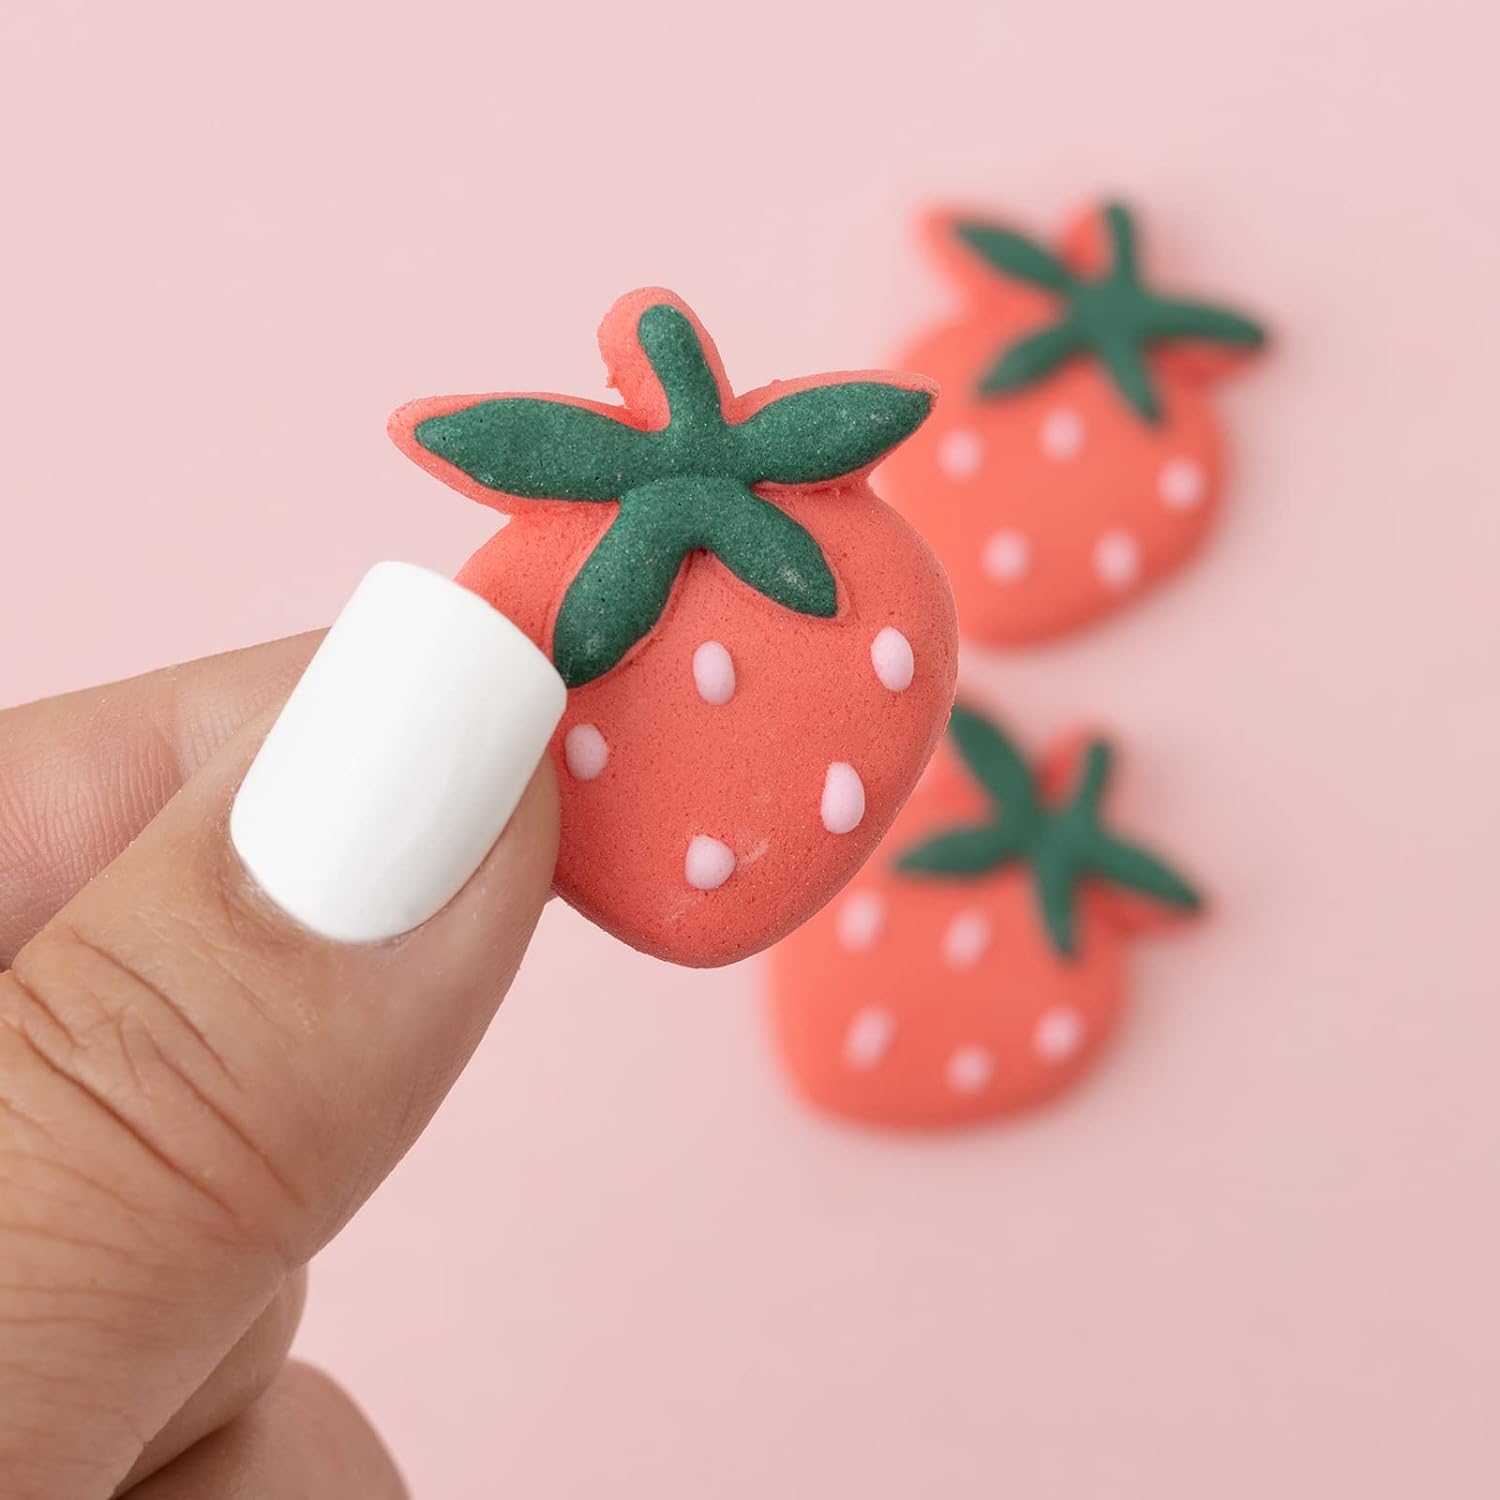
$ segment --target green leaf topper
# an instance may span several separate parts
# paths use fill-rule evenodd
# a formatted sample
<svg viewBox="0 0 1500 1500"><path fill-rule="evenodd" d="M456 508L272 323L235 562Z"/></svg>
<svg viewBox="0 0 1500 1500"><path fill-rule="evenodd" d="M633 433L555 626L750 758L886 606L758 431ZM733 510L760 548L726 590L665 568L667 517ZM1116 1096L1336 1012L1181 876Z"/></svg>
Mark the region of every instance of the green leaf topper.
<svg viewBox="0 0 1500 1500"><path fill-rule="evenodd" d="M1032 772L1016 748L994 725L961 706L954 706L948 733L965 767L993 803L986 821L941 832L899 855L896 869L914 877L976 881L1015 863L1029 866L1045 928L1056 951L1067 957L1076 953L1076 907L1080 885L1086 880L1103 880L1180 911L1195 911L1202 902L1187 882L1148 852L1111 834L1100 823L1100 805L1111 767L1111 751L1105 743L1092 740L1085 749L1077 785L1062 806L1050 807L1042 803Z"/></svg>
<svg viewBox="0 0 1500 1500"><path fill-rule="evenodd" d="M485 487L516 497L586 503L618 502L619 512L567 590L555 621L554 662L569 687L580 686L611 670L659 621L685 558L697 549L713 553L737 578L780 606L811 617L832 618L838 609L835 582L821 549L804 527L753 487L760 484L793 486L829 483L867 468L916 429L933 404L930 391L863 378L806 387L769 401L743 422L727 422L718 380L690 318L670 302L646 306L635 325L639 343L667 398L668 424L651 432L557 397L500 397L422 421L413 430L417 443Z"/></svg>
<svg viewBox="0 0 1500 1500"><path fill-rule="evenodd" d="M952 226L955 236L998 272L1055 294L1061 305L1057 320L1006 347L978 383L980 396L997 397L1039 383L1069 359L1091 355L1101 362L1122 396L1147 424L1158 424L1163 413L1145 355L1153 345L1173 341L1207 342L1250 350L1261 347L1267 338L1262 327L1241 314L1213 305L1161 296L1146 288L1139 275L1135 223L1125 206L1110 203L1103 212L1110 250L1109 263L1097 279L1080 277L1047 249L1012 231L982 222L961 220Z"/></svg>

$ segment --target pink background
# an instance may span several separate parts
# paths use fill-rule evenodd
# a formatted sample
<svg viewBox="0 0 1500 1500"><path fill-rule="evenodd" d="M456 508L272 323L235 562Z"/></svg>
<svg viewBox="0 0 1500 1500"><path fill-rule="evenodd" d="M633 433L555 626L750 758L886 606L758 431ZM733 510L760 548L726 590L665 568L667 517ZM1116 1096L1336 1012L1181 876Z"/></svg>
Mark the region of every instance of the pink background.
<svg viewBox="0 0 1500 1500"><path fill-rule="evenodd" d="M1492 24L1470 3L1200 3L643 4L32 3L0 10L0 124L6 144L0 373L7 453L0 701L41 694L326 621L369 561L392 555L454 568L491 520L399 459L382 434L387 409L415 394L506 386L598 391L592 326L616 292L649 280L677 286L714 329L738 383L873 360L945 301L905 229L924 193L992 201L1051 227L1079 195L1113 186L1142 204L1157 272L1265 310L1283 336L1275 358L1222 394L1241 460L1225 525L1200 567L1145 608L1076 644L967 665L969 680L1035 738L1085 714L1128 739L1126 813L1205 873L1221 912L1193 936L1142 946L1134 1023L1090 1088L1027 1124L937 1142L876 1139L812 1120L784 1096L762 1046L754 964L709 975L670 970L623 950L557 908L477 1061L421 1146L318 1268L302 1348L349 1383L392 1439L422 1495L802 1497L1488 1497L1500 1492L1500 1359L1495 852L1500 843L1495 395L1497 196Z"/></svg>

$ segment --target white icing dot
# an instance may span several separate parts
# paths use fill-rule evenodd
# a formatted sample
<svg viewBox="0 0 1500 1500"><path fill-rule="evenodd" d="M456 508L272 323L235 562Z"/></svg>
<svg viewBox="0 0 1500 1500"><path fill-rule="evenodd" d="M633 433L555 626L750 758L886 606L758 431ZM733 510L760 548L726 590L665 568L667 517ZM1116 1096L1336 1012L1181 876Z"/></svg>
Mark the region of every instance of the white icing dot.
<svg viewBox="0 0 1500 1500"><path fill-rule="evenodd" d="M1063 1062L1076 1051L1083 1039L1084 1031L1083 1017L1070 1006L1056 1006L1045 1012L1038 1021L1033 1038L1033 1046L1040 1057L1049 1062Z"/></svg>
<svg viewBox="0 0 1500 1500"><path fill-rule="evenodd" d="M852 766L843 762L833 762L827 769L821 803L821 815L824 826L831 833L844 834L853 830L862 820L865 810L865 793L862 781Z"/></svg>
<svg viewBox="0 0 1500 1500"><path fill-rule="evenodd" d="M1002 530L991 535L985 544L981 560L984 571L994 581L1004 583L1014 582L1024 576L1029 569L1031 558L1031 547L1026 535L1014 530Z"/></svg>
<svg viewBox="0 0 1500 1500"><path fill-rule="evenodd" d="M1059 461L1065 461L1074 458L1082 449L1085 436L1085 426L1081 415L1071 408L1059 407L1048 412L1043 420L1039 433L1041 446L1047 457Z"/></svg>
<svg viewBox="0 0 1500 1500"><path fill-rule="evenodd" d="M1137 581L1141 567L1141 547L1133 535L1121 530L1112 530L1101 535L1095 545L1093 557L1095 571L1101 582L1110 589L1121 590L1127 589Z"/></svg>
<svg viewBox="0 0 1500 1500"><path fill-rule="evenodd" d="M886 916L886 901L877 892L865 890L852 893L841 903L836 916L836 928L839 941L846 950L856 952L868 950L875 943L884 927Z"/></svg>
<svg viewBox="0 0 1500 1500"><path fill-rule="evenodd" d="M1207 485L1206 475L1201 465L1191 458L1175 457L1164 463L1158 478L1158 491L1163 502L1170 508L1176 510L1189 510L1197 506L1205 497Z"/></svg>
<svg viewBox="0 0 1500 1500"><path fill-rule="evenodd" d="M888 1050L895 1031L895 1021L890 1011L877 1007L867 1007L855 1015L845 1035L843 1050L844 1061L849 1068L862 1071L872 1068L880 1062Z"/></svg>
<svg viewBox="0 0 1500 1500"><path fill-rule="evenodd" d="M990 1052L984 1048L973 1044L961 1047L950 1056L947 1066L947 1081L950 1089L959 1094L974 1094L980 1092L990 1081L994 1072L994 1061Z"/></svg>
<svg viewBox="0 0 1500 1500"><path fill-rule="evenodd" d="M960 971L972 968L981 958L989 946L991 935L991 923L980 911L968 909L957 914L948 925L942 939L942 951L944 960L950 967Z"/></svg>
<svg viewBox="0 0 1500 1500"><path fill-rule="evenodd" d="M879 681L892 692L903 692L911 683L914 673L914 654L908 638L899 630L887 625L877 633L871 644L870 652L872 665Z"/></svg>
<svg viewBox="0 0 1500 1500"><path fill-rule="evenodd" d="M700 696L707 702L714 705L723 705L731 699L735 691L736 679L733 661L727 649L719 641L709 640L699 645L693 655L692 666L695 683Z"/></svg>
<svg viewBox="0 0 1500 1500"><path fill-rule="evenodd" d="M579 723L569 729L564 739L564 750L567 767L575 779L583 781L594 779L601 773L607 763L609 752L607 743L597 727L588 723Z"/></svg>
<svg viewBox="0 0 1500 1500"><path fill-rule="evenodd" d="M983 462L984 450L982 440L974 430L964 427L950 429L943 437L939 445L937 456L939 467L948 478L961 479L971 478L978 472Z"/></svg>
<svg viewBox="0 0 1500 1500"><path fill-rule="evenodd" d="M736 867L736 855L723 841L704 835L696 835L690 840L685 859L685 876L688 884L698 890L713 890L723 885L730 877Z"/></svg>

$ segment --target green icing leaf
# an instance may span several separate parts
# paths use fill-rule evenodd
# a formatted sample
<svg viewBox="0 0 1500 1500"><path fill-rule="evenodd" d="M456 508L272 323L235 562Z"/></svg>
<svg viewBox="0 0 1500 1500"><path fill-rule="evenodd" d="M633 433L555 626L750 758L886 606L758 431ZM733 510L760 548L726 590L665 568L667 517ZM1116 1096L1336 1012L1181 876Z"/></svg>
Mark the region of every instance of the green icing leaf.
<svg viewBox="0 0 1500 1500"><path fill-rule="evenodd" d="M1069 801L1053 809L1041 804L1032 773L1013 744L993 724L959 705L950 720L949 733L961 760L991 800L990 816L982 823L942 831L899 855L895 867L905 874L931 878L980 879L1018 861L1029 867L1041 920L1056 953L1072 958L1077 945L1077 903L1080 889L1087 880L1102 880L1179 910L1196 910L1200 900L1190 885L1156 857L1108 832L1100 822L1099 810L1113 761L1108 745L1098 740L1085 747L1078 782Z"/></svg>
<svg viewBox="0 0 1500 1500"><path fill-rule="evenodd" d="M730 429L741 470L758 482L798 485L826 482L865 469L909 436L931 411L932 399L930 392L870 381L848 381L803 389L768 403L744 422Z"/></svg>
<svg viewBox="0 0 1500 1500"><path fill-rule="evenodd" d="M415 425L416 443L490 489L520 498L619 503L619 511L568 587L554 623L553 660L569 686L576 687L609 671L657 625L688 554L701 549L715 554L729 571L774 604L814 618L834 618L838 608L837 584L819 544L801 524L750 487L758 484L811 485L864 470L912 432L932 408L931 393L878 381L836 381L773 399L744 424L724 421L722 391L705 343L690 317L676 305L656 302L638 314L634 332L667 400L667 425L645 430L566 401L541 397L498 397Z"/></svg>
<svg viewBox="0 0 1500 1500"><path fill-rule="evenodd" d="M1022 339L1007 348L979 383L980 395L991 396L1027 387L1042 380L1067 360L1087 348L1083 331L1070 321L1052 325Z"/></svg>
<svg viewBox="0 0 1500 1500"><path fill-rule="evenodd" d="M1001 865L1015 859L1020 851L1005 830L993 824L947 830L901 853L895 865L902 872L963 879L987 875Z"/></svg>
<svg viewBox="0 0 1500 1500"><path fill-rule="evenodd" d="M1150 309L1149 333L1155 339L1197 340L1250 349L1262 347L1266 341L1266 333L1262 326L1250 319L1230 310L1206 304L1168 299L1156 299Z"/></svg>
<svg viewBox="0 0 1500 1500"><path fill-rule="evenodd" d="M812 535L788 515L734 480L692 477L659 480L627 493L619 514L569 586L554 625L553 657L559 672L570 687L577 687L609 671L654 627L665 608L684 559L698 548L712 552L739 578L775 603L803 614L830 619L837 611L835 581Z"/></svg>
<svg viewBox="0 0 1500 1500"><path fill-rule="evenodd" d="M554 625L553 659L559 673L570 688L581 686L616 666L630 648L652 628L664 610L683 560L696 543L691 512L683 506L673 506L665 517L649 503L626 503L583 565L566 592Z"/></svg>
<svg viewBox="0 0 1500 1500"><path fill-rule="evenodd" d="M593 501L616 499L649 472L648 436L598 412L546 398L506 397L482 402L447 415L427 419L415 426L415 440L426 450L454 465L483 486L517 497Z"/></svg>
<svg viewBox="0 0 1500 1500"><path fill-rule="evenodd" d="M965 766L998 807L1004 810L1013 821L1029 820L1039 809L1031 770L1017 748L994 724L960 704L954 704L947 732Z"/></svg>
<svg viewBox="0 0 1500 1500"><path fill-rule="evenodd" d="M984 226L960 225L957 232L1001 272L1059 293L1057 320L1005 347L977 383L980 396L1001 397L1044 381L1067 360L1083 353L1099 359L1126 403L1149 425L1159 422L1162 412L1146 358L1152 345L1175 340L1193 340L1254 349L1266 340L1260 325L1235 312L1207 304L1159 296L1142 283L1139 271L1137 237L1133 217L1123 205L1111 204L1103 211L1111 262L1094 280L1074 276L1058 263L1055 273L1038 256L1052 259L1027 241Z"/></svg>
<svg viewBox="0 0 1500 1500"><path fill-rule="evenodd" d="M1127 336L1111 334L1098 338L1094 348L1122 396L1148 424L1155 425L1161 420L1161 410L1155 389L1141 346Z"/></svg>
<svg viewBox="0 0 1500 1500"><path fill-rule="evenodd" d="M770 599L798 613L830 619L838 612L835 581L820 548L810 534L788 514L762 498L746 491L742 502L722 507L715 517L709 546L732 573Z"/></svg>
<svg viewBox="0 0 1500 1500"><path fill-rule="evenodd" d="M719 434L723 427L719 389L693 325L681 310L666 303L647 308L638 319L637 333L641 346L666 393L672 426L680 435L687 432Z"/></svg>
<svg viewBox="0 0 1500 1500"><path fill-rule="evenodd" d="M1196 911L1203 905L1200 895L1188 882L1146 850L1110 836L1102 835L1088 847L1088 862L1092 873L1117 885L1153 899L1174 908L1186 911Z"/></svg>
<svg viewBox="0 0 1500 1500"><path fill-rule="evenodd" d="M1066 958L1074 956L1076 949L1076 927L1075 904L1078 869L1067 848L1051 843L1038 850L1033 861L1032 872L1035 891L1044 925L1055 950Z"/></svg>
<svg viewBox="0 0 1500 1500"><path fill-rule="evenodd" d="M1008 275L1051 290L1066 291L1074 283L1071 274L1059 259L1033 241L1011 231L987 224L962 220L953 227L955 235L994 268Z"/></svg>
<svg viewBox="0 0 1500 1500"><path fill-rule="evenodd" d="M1114 755L1111 747L1103 741L1093 740L1085 747L1078 782L1069 809L1071 816L1092 823L1097 820L1104 791L1113 767Z"/></svg>
<svg viewBox="0 0 1500 1500"><path fill-rule="evenodd" d="M1137 233L1133 214L1121 203L1111 203L1106 207L1104 215L1112 252L1111 279L1133 283L1138 280Z"/></svg>

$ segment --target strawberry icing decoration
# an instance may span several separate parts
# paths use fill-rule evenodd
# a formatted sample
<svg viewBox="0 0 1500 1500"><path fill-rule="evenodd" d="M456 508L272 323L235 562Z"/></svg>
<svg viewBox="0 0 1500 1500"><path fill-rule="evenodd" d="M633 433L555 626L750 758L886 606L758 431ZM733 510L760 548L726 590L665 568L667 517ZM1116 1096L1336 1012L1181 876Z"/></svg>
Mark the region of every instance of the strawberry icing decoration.
<svg viewBox="0 0 1500 1500"><path fill-rule="evenodd" d="M548 395L438 396L403 407L390 422L401 450L462 493L505 512L510 520L457 575L548 650L571 692L553 747L564 810L555 888L578 909L633 946L680 963L707 965L737 960L783 936L830 898L857 869L902 805L940 737L956 674L955 617L944 574L920 538L868 489L868 470L928 417L934 390L918 377L881 372L816 376L733 395L716 350L692 312L673 293L651 288L622 297L604 321L599 343L622 406Z"/></svg>
<svg viewBox="0 0 1500 1500"><path fill-rule="evenodd" d="M904 358L943 382L944 413L882 468L882 491L923 530L950 571L966 637L987 646L1024 643L1070 630L1122 608L1188 560L1206 537L1219 505L1224 475L1223 443L1209 400L1209 385L1265 344L1262 326L1236 311L1156 289L1143 275L1135 217L1123 204L1109 203L1080 217L1057 250L979 215L933 214L926 231L935 256L963 294L962 316L917 340Z"/></svg>
<svg viewBox="0 0 1500 1500"><path fill-rule="evenodd" d="M899 817L881 850L843 896L773 951L770 975L771 1018L779 1051L800 1092L831 1113L872 1124L908 1128L973 1124L1035 1105L1069 1088L1087 1070L1113 1031L1126 997L1126 946L1134 933L1195 914L1202 904L1194 888L1156 855L1108 827L1101 811L1114 761L1107 741L1074 737L1054 750L1037 776L1001 730L971 710L957 706L950 721L949 746Z"/></svg>

